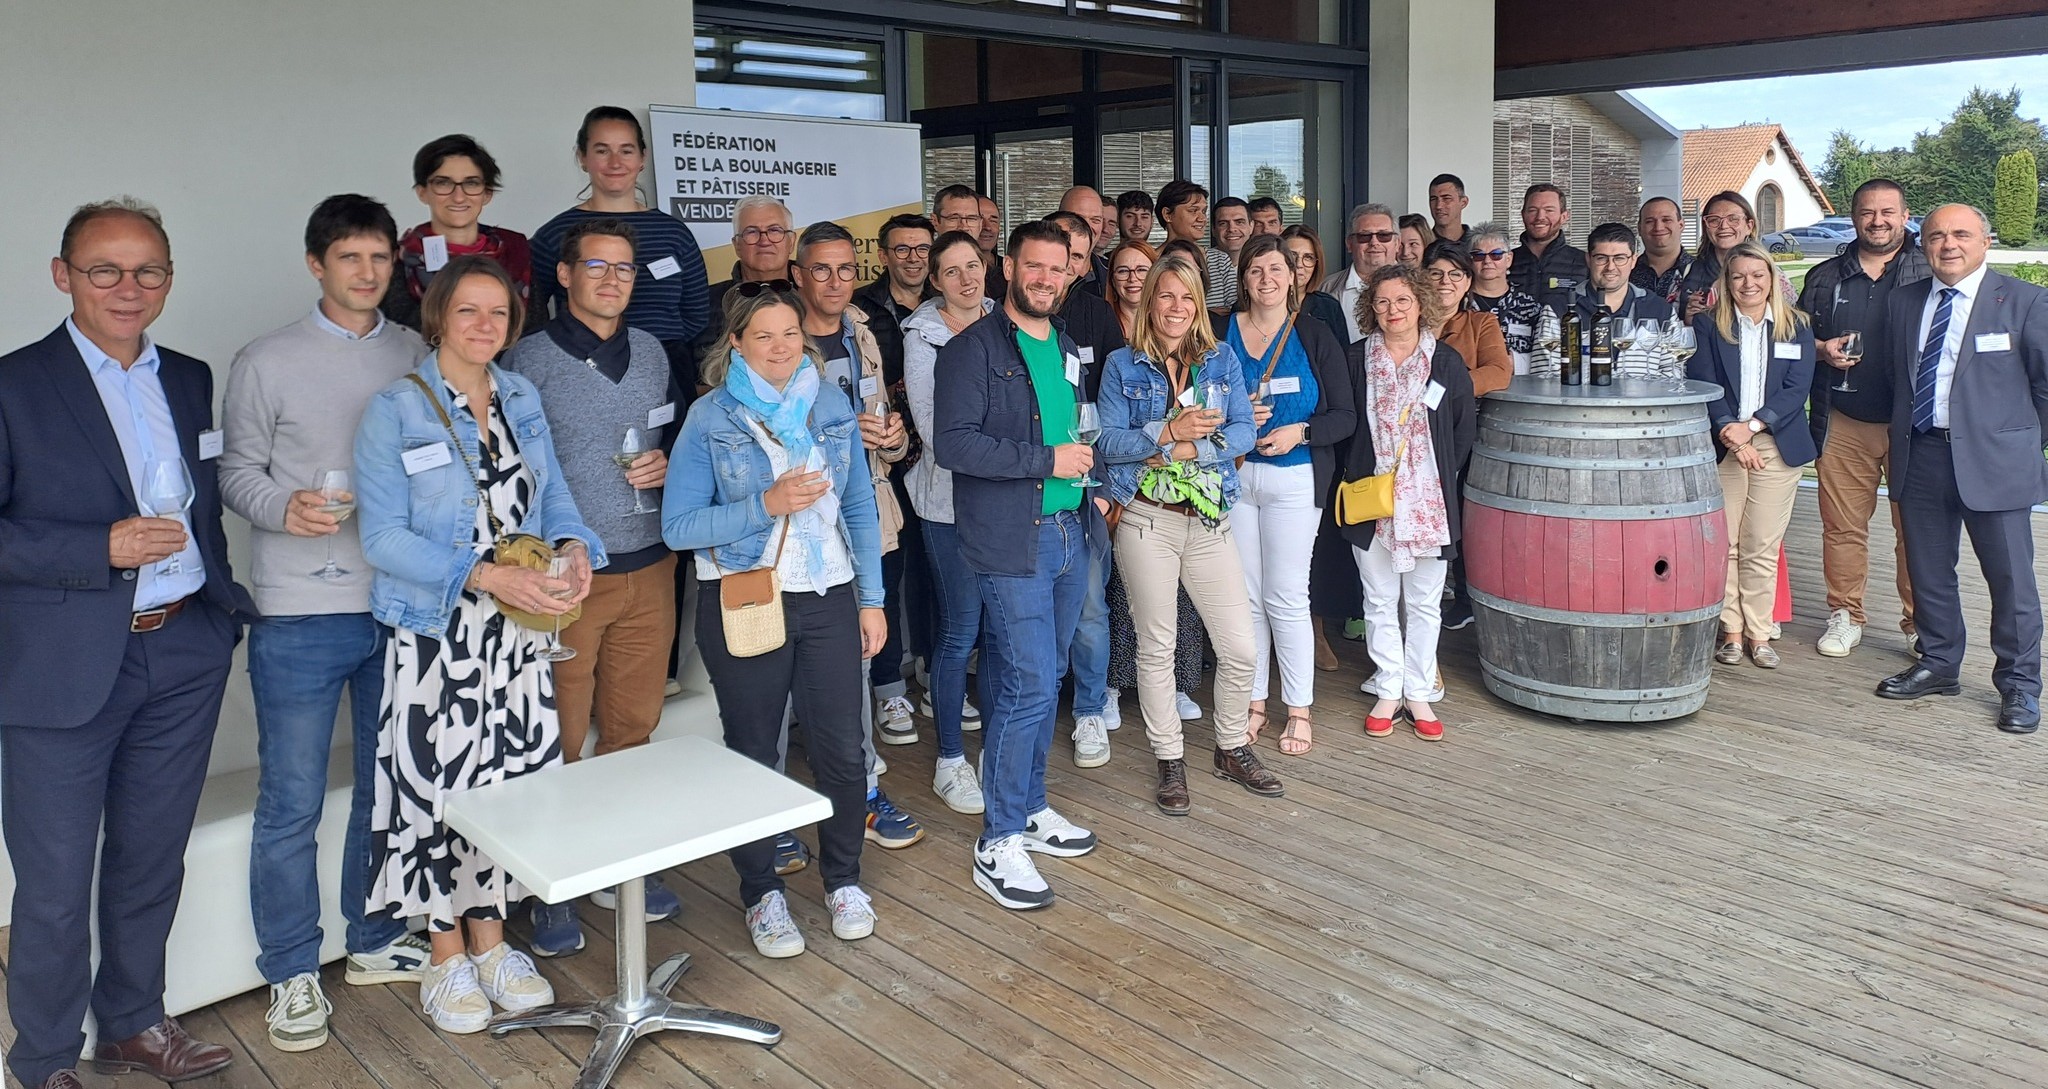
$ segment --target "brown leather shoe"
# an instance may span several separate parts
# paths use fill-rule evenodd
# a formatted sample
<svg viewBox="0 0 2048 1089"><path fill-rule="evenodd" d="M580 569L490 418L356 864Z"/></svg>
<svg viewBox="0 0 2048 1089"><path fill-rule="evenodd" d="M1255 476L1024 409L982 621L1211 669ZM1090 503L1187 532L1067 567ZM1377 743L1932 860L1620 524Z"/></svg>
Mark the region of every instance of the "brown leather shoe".
<svg viewBox="0 0 2048 1089"><path fill-rule="evenodd" d="M42 1083L39 1089L84 1089L84 1084L75 1070L65 1069L53 1074Z"/></svg>
<svg viewBox="0 0 2048 1089"><path fill-rule="evenodd" d="M1161 811L1169 815L1184 816L1190 812L1191 805L1187 781L1185 759L1157 761L1159 780L1156 795L1156 804Z"/></svg>
<svg viewBox="0 0 2048 1089"><path fill-rule="evenodd" d="M1214 750L1214 770L1217 777L1237 783L1253 793L1268 797L1284 797L1284 787L1278 776L1265 768L1257 755L1249 745L1229 750L1218 748Z"/></svg>
<svg viewBox="0 0 2048 1089"><path fill-rule="evenodd" d="M216 1073L232 1065L232 1053L223 1046L203 1042L190 1037L174 1018L166 1017L163 1022L119 1043L99 1042L95 1049L94 1066L95 1072L111 1075L143 1071L171 1084Z"/></svg>

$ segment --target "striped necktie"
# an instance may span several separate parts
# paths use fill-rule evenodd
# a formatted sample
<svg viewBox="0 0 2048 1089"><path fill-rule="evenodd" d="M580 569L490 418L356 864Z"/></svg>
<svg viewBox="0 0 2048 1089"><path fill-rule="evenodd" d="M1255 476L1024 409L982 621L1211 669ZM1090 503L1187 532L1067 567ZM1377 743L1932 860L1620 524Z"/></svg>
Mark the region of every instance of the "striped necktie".
<svg viewBox="0 0 2048 1089"><path fill-rule="evenodd" d="M1935 427L1935 410L1938 369L1952 315L1952 301L1961 292L1955 287L1944 287L1920 356L1914 387L1913 429L1917 432L1927 432Z"/></svg>

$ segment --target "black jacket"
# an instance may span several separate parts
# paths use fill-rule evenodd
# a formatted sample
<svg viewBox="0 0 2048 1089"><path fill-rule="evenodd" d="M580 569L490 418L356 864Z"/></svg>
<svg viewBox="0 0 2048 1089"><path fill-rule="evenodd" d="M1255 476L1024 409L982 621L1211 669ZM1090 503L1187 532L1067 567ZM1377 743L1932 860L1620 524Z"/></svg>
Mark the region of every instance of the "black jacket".
<svg viewBox="0 0 2048 1089"><path fill-rule="evenodd" d="M1439 343L1431 362L1431 379L1446 389L1436 408L1427 410L1439 481L1444 484L1447 519L1451 542L1441 553L1446 560L1455 557L1461 537L1461 512L1455 484L1476 440L1477 409L1468 367L1460 355L1446 344ZM1341 478L1347 482L1365 479L1379 471L1370 434L1371 391L1365 377L1369 338L1350 345L1347 358L1353 374L1359 376L1355 389L1356 426ZM1370 548L1377 521L1338 527L1346 542L1362 549Z"/></svg>
<svg viewBox="0 0 2048 1089"><path fill-rule="evenodd" d="M1589 265L1585 251L1569 245L1561 235L1539 256L1531 250L1525 233L1513 253L1508 279L1510 285L1544 304L1558 309L1560 297L1566 297L1589 281Z"/></svg>
<svg viewBox="0 0 2048 1089"><path fill-rule="evenodd" d="M1083 281L1068 292L1059 314L1064 331L1082 351L1084 400L1096 401L1101 375L1112 352L1126 346L1120 322L1113 308L1099 293L1099 286Z"/></svg>

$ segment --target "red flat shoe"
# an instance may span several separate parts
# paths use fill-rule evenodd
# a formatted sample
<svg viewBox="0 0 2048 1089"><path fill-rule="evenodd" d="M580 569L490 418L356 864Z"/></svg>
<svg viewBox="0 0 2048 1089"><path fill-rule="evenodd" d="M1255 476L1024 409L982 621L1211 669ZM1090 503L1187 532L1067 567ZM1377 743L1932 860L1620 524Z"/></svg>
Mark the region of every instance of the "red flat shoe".
<svg viewBox="0 0 2048 1089"><path fill-rule="evenodd" d="M1411 711L1411 719L1416 736L1424 741L1437 742L1443 740L1445 732L1444 723L1438 719L1430 719L1426 720L1413 718Z"/></svg>
<svg viewBox="0 0 2048 1089"><path fill-rule="evenodd" d="M1388 737L1394 732L1394 720L1391 716L1383 718L1371 716L1369 713L1365 718L1365 734L1370 737Z"/></svg>

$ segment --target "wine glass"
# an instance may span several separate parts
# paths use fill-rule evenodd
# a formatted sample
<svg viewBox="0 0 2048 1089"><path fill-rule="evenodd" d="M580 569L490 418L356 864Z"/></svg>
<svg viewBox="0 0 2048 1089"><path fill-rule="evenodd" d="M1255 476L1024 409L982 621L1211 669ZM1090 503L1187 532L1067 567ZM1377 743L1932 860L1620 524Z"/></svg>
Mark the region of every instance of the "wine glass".
<svg viewBox="0 0 2048 1089"><path fill-rule="evenodd" d="M150 458L145 461L143 473L143 491L139 499L144 513L152 517L165 518L184 523L183 515L194 502L195 488L188 468L181 456L165 459ZM159 562L153 571L160 576L175 576L183 571L177 554Z"/></svg>
<svg viewBox="0 0 2048 1089"><path fill-rule="evenodd" d="M1860 330L1845 330L1843 334L1842 355L1853 365L1859 363L1864 353L1864 339ZM1830 387L1834 392L1850 393L1857 392L1850 379L1850 370L1842 369L1838 383Z"/></svg>
<svg viewBox="0 0 2048 1089"><path fill-rule="evenodd" d="M1544 306L1538 318L1534 346L1541 351L1546 362L1539 368L1532 359L1531 374L1541 371L1549 371L1554 363L1560 375L1562 368L1561 352L1562 342L1562 325L1554 310Z"/></svg>
<svg viewBox="0 0 2048 1089"><path fill-rule="evenodd" d="M1101 429L1097 404L1090 402L1077 402L1075 406L1075 424L1070 430L1070 438L1077 443L1092 445L1100 435ZM1085 472L1076 482L1080 487L1087 488L1100 486L1101 482L1092 478L1092 474Z"/></svg>
<svg viewBox="0 0 2048 1089"><path fill-rule="evenodd" d="M1670 374L1671 392L1686 392L1687 386L1685 363L1696 351L1697 346L1695 330L1690 325L1674 315L1666 326L1665 340L1675 360Z"/></svg>
<svg viewBox="0 0 2048 1089"><path fill-rule="evenodd" d="M575 591L573 583L573 564L567 556L557 555L550 560L547 572L548 578L565 583L562 589L548 591L549 595L559 600L566 601L574 597ZM577 651L562 644L560 635L561 625L560 614L554 617L553 639L548 649L542 652L541 657L551 662L566 661L577 656Z"/></svg>
<svg viewBox="0 0 2048 1089"><path fill-rule="evenodd" d="M315 475L312 488L322 500L316 509L335 518L338 523L346 521L356 508L351 475L348 469L323 469ZM324 537L326 549L326 562L323 568L311 573L312 577L325 581L336 581L352 572L338 566L332 550L333 533Z"/></svg>
<svg viewBox="0 0 2048 1089"><path fill-rule="evenodd" d="M630 472L633 465L653 448L650 436L640 427L628 426L624 431L619 447L614 459L623 471ZM638 514L657 513L660 508L648 505L643 491L636 487L633 490L635 502L627 514Z"/></svg>

